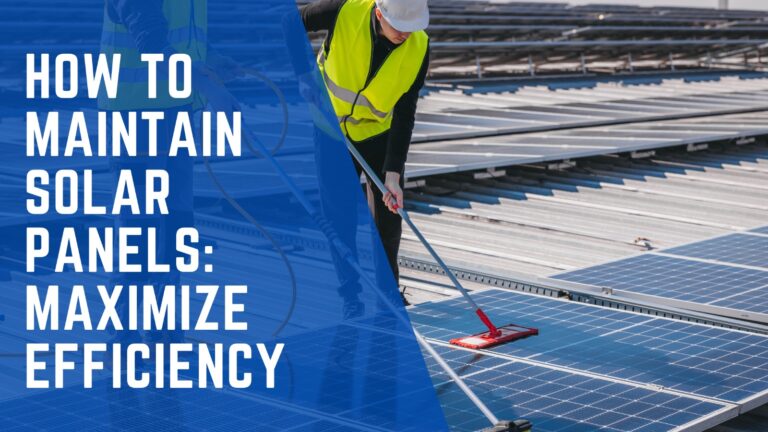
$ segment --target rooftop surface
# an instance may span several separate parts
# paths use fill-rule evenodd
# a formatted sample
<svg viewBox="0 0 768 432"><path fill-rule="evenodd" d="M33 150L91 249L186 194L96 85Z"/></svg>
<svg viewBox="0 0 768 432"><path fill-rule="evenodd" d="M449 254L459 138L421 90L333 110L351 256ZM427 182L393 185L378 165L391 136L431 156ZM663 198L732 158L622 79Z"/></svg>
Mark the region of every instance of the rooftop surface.
<svg viewBox="0 0 768 432"><path fill-rule="evenodd" d="M463 273L468 286L489 302L484 305L500 321L541 328L537 341L517 341L487 354L492 358L512 363L500 366L481 357L466 358L467 380L502 410L511 406L542 423L543 430L557 430L567 423L591 422L578 411L568 412L565 404L560 410L537 411L536 404L516 394L516 388L535 384L509 378L504 388L513 391L507 400L497 401L503 390L491 391L501 372L520 363L562 371L575 369L595 378L610 377L675 389L674 376L690 378L703 371L692 365L714 361L708 352L694 350L692 364L678 357L685 349L660 357L656 366L647 363L666 349L654 343L656 337L670 337L670 343L683 340L657 323L654 339L633 335L635 324L619 330L585 330L590 336L580 336L587 322L615 317L616 312L592 306L585 310L581 302L559 300L558 312L542 311L545 296L515 297L508 288L497 292L498 280L521 281L548 287L552 276L565 271L589 267L627 257L648 256L670 248L767 225L768 147L760 143L740 146L727 145L691 152L684 147L662 151L642 159L612 155L577 160L574 167L547 169L546 164L508 167L503 176L478 180L470 173L428 177L424 185L409 192L411 215L451 267L468 271ZM404 277L401 281L415 306L410 309L412 319L438 345L462 331L481 330L444 276L413 269L430 260L413 236L407 234L401 253ZM682 430L703 430L723 421L712 432L761 431L767 408L738 409L735 418L726 422L728 415L711 424ZM706 392L739 377L734 368L718 378L703 376L700 390L684 389L684 393ZM592 428L603 430L635 430L620 422L609 426L592 423ZM629 340L646 344L647 351L621 348ZM722 354L723 367L739 365L739 361ZM570 314L568 321L549 322L561 312ZM603 404L597 396L586 405L599 408ZM558 349L565 337L573 351ZM661 426L647 423L648 430L668 430ZM577 351L581 337L587 341L583 351ZM754 408L762 403L755 399L745 406ZM728 288L738 292L738 281ZM734 341L734 334L725 334L726 340ZM596 354L602 351L612 353L605 357ZM454 364L461 370L461 359Z"/></svg>

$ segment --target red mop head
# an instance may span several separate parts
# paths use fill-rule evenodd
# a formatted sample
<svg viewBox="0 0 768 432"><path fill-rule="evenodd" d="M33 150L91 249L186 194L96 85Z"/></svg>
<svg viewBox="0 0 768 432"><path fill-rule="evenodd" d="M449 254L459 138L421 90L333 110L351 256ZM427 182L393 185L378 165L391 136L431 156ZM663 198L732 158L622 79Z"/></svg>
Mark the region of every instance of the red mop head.
<svg viewBox="0 0 768 432"><path fill-rule="evenodd" d="M495 334L490 331L476 334L471 336L467 336L450 340L450 344L472 349L485 349L508 342L534 335L538 335L538 329L524 327L512 324L498 327Z"/></svg>

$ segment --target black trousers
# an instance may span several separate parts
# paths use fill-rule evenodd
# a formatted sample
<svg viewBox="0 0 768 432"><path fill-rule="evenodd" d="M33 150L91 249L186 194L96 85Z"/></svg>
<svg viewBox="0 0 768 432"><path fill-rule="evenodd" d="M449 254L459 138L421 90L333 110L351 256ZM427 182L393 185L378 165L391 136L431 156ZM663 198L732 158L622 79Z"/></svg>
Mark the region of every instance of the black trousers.
<svg viewBox="0 0 768 432"><path fill-rule="evenodd" d="M320 193L322 212L340 239L352 250L356 252L356 240L358 217L358 210L355 200L350 198L354 192L344 190L349 183L343 181L337 170L345 168L345 164L340 163L350 156L343 144L333 140L320 130L315 130L316 161L321 188ZM383 287L389 272L393 273L396 283L399 278L397 259L402 233L402 218L397 214L390 211L383 202L382 194L370 180L366 179L363 190L386 255L386 262L375 262L378 283ZM386 153L386 136L380 136L376 139L354 144L368 164L376 171L382 182L385 176L383 170ZM333 261L341 283L339 294L346 299L352 299L360 292L359 277L339 255L336 251L332 250ZM353 159L357 177L362 173L362 167ZM402 189L404 180L401 172L400 184Z"/></svg>

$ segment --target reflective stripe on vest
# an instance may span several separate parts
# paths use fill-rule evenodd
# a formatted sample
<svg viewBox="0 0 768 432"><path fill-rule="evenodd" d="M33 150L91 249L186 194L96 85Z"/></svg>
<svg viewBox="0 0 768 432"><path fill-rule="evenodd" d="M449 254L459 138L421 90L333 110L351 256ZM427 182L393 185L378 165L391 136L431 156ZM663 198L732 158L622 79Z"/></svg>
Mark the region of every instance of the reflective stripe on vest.
<svg viewBox="0 0 768 432"><path fill-rule="evenodd" d="M401 96L407 92L415 81L421 68L428 44L428 37L424 31L415 32L402 44L390 52L374 76L368 81L369 71L373 48L373 35L371 29L371 15L374 5L374 0L347 0L339 11L327 55L322 48L317 60L334 109L344 132L354 141L361 141L385 132L391 127L393 109Z"/></svg>
<svg viewBox="0 0 768 432"><path fill-rule="evenodd" d="M120 79L117 98L110 100L102 90L99 95L99 108L109 110L137 110L170 108L202 102L194 96L186 99L173 99L168 93L167 61L157 65L157 98L148 99L148 70L145 63L140 58L141 54L135 44L133 37L124 25L113 21L105 7L101 43L101 51L111 58L111 54L121 53L120 70ZM167 40L175 52L188 54L194 63L206 61L207 52L207 0L163 0L162 10L168 25Z"/></svg>
<svg viewBox="0 0 768 432"><path fill-rule="evenodd" d="M329 91L336 97L350 104L356 104L368 108L375 115L384 121L389 113L376 109L363 93L358 94L337 84L328 76L327 72L323 68L323 77ZM320 65L324 65L326 61L325 53L321 51L318 61Z"/></svg>

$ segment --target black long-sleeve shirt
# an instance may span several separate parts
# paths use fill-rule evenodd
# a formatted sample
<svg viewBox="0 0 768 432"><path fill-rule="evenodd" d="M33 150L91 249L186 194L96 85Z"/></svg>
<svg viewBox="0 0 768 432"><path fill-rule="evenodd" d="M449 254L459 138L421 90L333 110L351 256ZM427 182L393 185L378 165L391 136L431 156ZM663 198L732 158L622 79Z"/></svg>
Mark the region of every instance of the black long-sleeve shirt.
<svg viewBox="0 0 768 432"><path fill-rule="evenodd" d="M387 145L387 150L383 170L387 171L403 173L415 121L415 114L420 90L424 84L429 64L429 49L428 49L417 77L410 89L399 99L394 108L391 128L388 132L368 139L363 142L367 145ZM326 30L328 34L322 49L329 49L337 16L346 0L319 0L300 8L300 15L305 27L309 31L319 31ZM381 66L389 53L399 47L380 34L380 25L372 12L371 23L374 41L371 66L368 79ZM312 66L295 62L294 66L299 74L310 70Z"/></svg>

